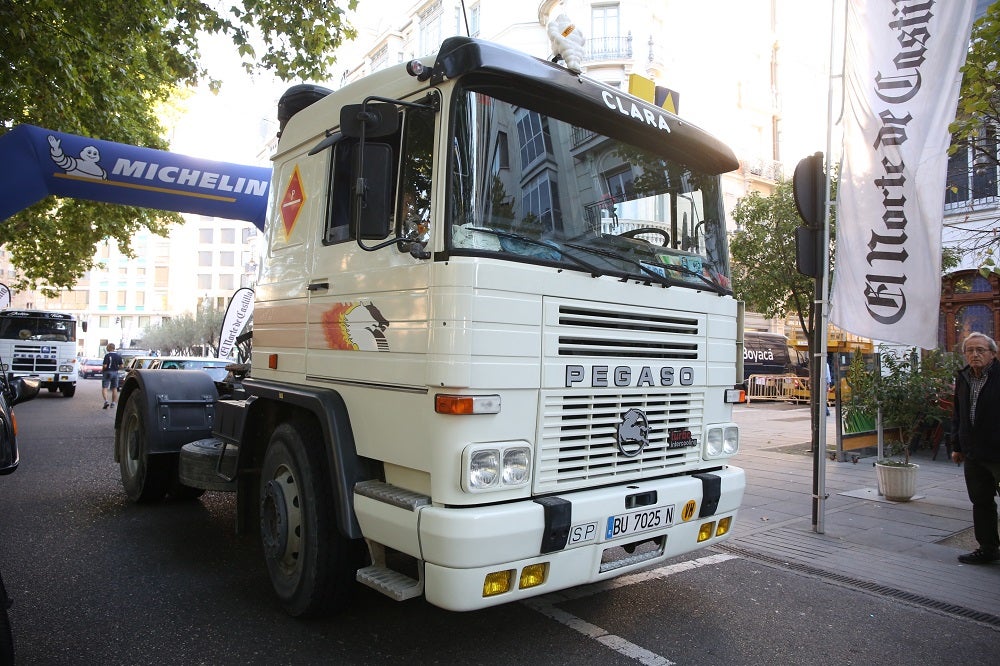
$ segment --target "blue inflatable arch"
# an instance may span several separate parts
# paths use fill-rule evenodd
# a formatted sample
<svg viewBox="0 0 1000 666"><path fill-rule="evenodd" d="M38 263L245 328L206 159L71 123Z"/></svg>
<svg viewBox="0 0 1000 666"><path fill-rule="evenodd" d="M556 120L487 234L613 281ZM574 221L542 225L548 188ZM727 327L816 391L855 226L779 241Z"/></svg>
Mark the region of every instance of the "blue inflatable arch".
<svg viewBox="0 0 1000 666"><path fill-rule="evenodd" d="M67 134L29 125L19 125L0 137L0 221L51 195L248 221L263 230L265 222L271 171L266 168L201 159L158 150Z"/></svg>

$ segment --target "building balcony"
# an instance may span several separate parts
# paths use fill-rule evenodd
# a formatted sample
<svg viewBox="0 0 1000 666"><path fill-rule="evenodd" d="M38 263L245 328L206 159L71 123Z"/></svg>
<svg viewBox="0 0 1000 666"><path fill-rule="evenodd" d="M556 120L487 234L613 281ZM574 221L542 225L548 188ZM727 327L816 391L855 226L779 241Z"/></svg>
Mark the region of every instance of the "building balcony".
<svg viewBox="0 0 1000 666"><path fill-rule="evenodd" d="M743 160L743 170L745 175L759 179L773 182L777 182L783 180L783 166L779 161L756 158L758 159Z"/></svg>
<svg viewBox="0 0 1000 666"><path fill-rule="evenodd" d="M619 37L588 38L586 45L586 52L583 59L585 63L598 61L617 60L630 60L633 56L631 31L627 36Z"/></svg>

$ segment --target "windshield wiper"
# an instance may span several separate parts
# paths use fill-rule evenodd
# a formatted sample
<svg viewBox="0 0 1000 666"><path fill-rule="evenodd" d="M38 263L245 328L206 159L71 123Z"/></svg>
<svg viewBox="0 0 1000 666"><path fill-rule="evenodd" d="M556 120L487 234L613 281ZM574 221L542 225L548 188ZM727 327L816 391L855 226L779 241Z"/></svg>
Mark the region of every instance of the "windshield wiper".
<svg viewBox="0 0 1000 666"><path fill-rule="evenodd" d="M664 286L674 286L675 282L667 278L641 262L618 254L609 250L583 245L569 243L567 246L607 258L625 262L638 267L644 273L654 278ZM720 285L707 278L702 274L680 265L670 264L656 264L657 268L661 268L696 277L707 285L715 292L721 294L732 293Z"/></svg>
<svg viewBox="0 0 1000 666"><path fill-rule="evenodd" d="M606 274L597 267L590 263L572 254L567 252L557 244L511 232L504 231L487 227L482 227L467 225L464 229L480 232L489 233L501 238L507 238L546 248L554 251L571 262L587 271L595 278Z"/></svg>

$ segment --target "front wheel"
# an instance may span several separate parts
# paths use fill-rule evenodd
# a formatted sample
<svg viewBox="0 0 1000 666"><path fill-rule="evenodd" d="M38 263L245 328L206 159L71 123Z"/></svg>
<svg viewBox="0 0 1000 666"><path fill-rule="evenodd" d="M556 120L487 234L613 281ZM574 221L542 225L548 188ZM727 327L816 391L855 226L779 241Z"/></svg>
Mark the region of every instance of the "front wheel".
<svg viewBox="0 0 1000 666"><path fill-rule="evenodd" d="M66 384L61 386L60 390L64 398L71 398L75 395L76 389L76 384Z"/></svg>
<svg viewBox="0 0 1000 666"><path fill-rule="evenodd" d="M118 452L121 479L128 499L137 503L158 501L163 498L170 486L170 459L164 456L152 456L148 454L147 430L144 408L144 391L137 389L130 394L125 405L120 427L116 431L116 445Z"/></svg>
<svg viewBox="0 0 1000 666"><path fill-rule="evenodd" d="M271 437L261 469L260 490L261 538L266 564L273 587L286 611L294 617L314 616L343 606L349 601L363 544L344 537L338 530L333 515L333 498L323 452L320 448L323 438L313 425L286 422L277 427Z"/></svg>
<svg viewBox="0 0 1000 666"><path fill-rule="evenodd" d="M2 578L0 578L0 664L6 665L15 663L14 659L15 657L13 637L8 611L9 601L4 587Z"/></svg>

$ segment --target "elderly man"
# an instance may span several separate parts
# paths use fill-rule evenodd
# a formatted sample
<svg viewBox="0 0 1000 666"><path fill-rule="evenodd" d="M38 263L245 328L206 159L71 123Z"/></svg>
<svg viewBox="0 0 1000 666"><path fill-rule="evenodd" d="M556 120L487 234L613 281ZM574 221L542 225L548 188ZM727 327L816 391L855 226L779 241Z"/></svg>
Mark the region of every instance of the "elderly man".
<svg viewBox="0 0 1000 666"><path fill-rule="evenodd" d="M980 547L971 553L960 555L958 560L967 564L986 564L1000 560L1000 537L998 533L998 516L995 498L1000 486L1000 363L996 359L997 345L993 338L974 331L964 340L962 348L967 364L956 376L953 422L952 432L957 434L952 455L953 462L965 464L964 472L968 495L973 505L974 535Z"/></svg>

